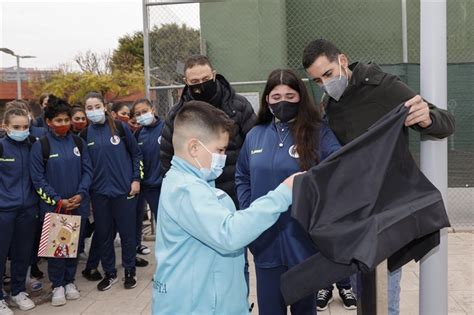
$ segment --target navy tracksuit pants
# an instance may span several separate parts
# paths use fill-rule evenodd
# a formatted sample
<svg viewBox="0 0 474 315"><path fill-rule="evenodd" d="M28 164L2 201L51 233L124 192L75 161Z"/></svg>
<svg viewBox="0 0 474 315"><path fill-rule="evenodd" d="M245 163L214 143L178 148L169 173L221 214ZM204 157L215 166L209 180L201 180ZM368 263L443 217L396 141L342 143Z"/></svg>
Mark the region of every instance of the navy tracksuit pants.
<svg viewBox="0 0 474 315"><path fill-rule="evenodd" d="M38 209L36 206L14 211L0 211L0 269L3 273L8 255L10 250L11 266L11 294L14 296L25 291L25 280L30 261L37 226L38 216ZM3 281L0 281L0 300L3 300Z"/></svg>
<svg viewBox="0 0 474 315"><path fill-rule="evenodd" d="M95 232L94 236L99 244L100 257L101 263L105 273L109 275L116 275L117 271L115 267L115 254L114 247L115 231L118 231L121 239L122 251L122 265L125 270L135 271L136 247L136 208L137 196L130 197L126 195L113 198L98 194L92 194L91 197L92 206L94 210Z"/></svg>
<svg viewBox="0 0 474 315"><path fill-rule="evenodd" d="M287 315L287 308L280 290L280 278L282 274L286 272L289 268L285 266L280 266L272 268L260 268L255 266L257 282L257 295L259 314L262 315ZM291 314L296 315L312 315L316 314L316 300L315 295L308 296L310 297L305 298L290 306Z"/></svg>
<svg viewBox="0 0 474 315"><path fill-rule="evenodd" d="M67 285L74 282L78 263L78 257L74 258L48 258L48 276L53 288ZM81 229L79 239L79 244L84 236L86 221L87 220L84 216L81 220Z"/></svg>
<svg viewBox="0 0 474 315"><path fill-rule="evenodd" d="M148 203L153 215L153 220L156 220L157 216L158 205L161 189L161 187L156 188L152 188L142 187L138 199L137 206L136 229L136 245L137 247L141 245L142 237L142 233L143 221L144 215L145 203Z"/></svg>

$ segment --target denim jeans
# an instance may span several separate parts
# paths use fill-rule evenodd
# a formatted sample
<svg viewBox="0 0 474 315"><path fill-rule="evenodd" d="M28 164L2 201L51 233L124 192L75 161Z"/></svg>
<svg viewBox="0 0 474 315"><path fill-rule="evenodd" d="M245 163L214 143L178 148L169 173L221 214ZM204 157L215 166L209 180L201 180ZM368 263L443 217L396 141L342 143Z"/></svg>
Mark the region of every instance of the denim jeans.
<svg viewBox="0 0 474 315"><path fill-rule="evenodd" d="M393 272L388 272L388 315L399 315L400 311L400 289L401 291L400 285L402 274L402 268L401 268Z"/></svg>

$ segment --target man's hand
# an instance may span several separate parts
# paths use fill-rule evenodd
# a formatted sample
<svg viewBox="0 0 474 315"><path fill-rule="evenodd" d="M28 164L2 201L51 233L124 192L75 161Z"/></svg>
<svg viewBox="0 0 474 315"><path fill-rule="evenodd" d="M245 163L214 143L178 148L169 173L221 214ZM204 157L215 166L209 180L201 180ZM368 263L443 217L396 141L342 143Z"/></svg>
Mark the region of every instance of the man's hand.
<svg viewBox="0 0 474 315"><path fill-rule="evenodd" d="M405 126L409 127L410 126L417 124L422 128L426 128L430 126L432 122L428 105L421 97L420 95L416 95L416 96L409 100L405 103L405 107L409 107L409 113L405 122Z"/></svg>
<svg viewBox="0 0 474 315"><path fill-rule="evenodd" d="M131 190L129 194L131 196L137 195L140 191L140 182L138 181L133 181L131 185Z"/></svg>

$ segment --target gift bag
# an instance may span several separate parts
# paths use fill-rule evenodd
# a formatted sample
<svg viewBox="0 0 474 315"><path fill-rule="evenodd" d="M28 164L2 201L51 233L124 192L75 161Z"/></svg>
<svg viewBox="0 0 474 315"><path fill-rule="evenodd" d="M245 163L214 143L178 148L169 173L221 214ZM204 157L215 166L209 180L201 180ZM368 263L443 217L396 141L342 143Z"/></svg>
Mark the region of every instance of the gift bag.
<svg viewBox="0 0 474 315"><path fill-rule="evenodd" d="M49 212L45 214L40 241L38 255L39 257L62 258L76 258L79 244L79 240L81 221L81 216L75 215L60 214L53 212Z"/></svg>

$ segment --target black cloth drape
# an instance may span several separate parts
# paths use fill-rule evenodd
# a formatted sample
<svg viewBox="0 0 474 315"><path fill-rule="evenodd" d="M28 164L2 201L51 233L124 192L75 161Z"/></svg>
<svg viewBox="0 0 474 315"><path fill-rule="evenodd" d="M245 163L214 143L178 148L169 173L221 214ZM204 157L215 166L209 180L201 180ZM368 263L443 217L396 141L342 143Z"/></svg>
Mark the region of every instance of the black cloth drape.
<svg viewBox="0 0 474 315"><path fill-rule="evenodd" d="M319 252L288 271L281 277L281 291L288 305L360 270L364 272L374 269L379 263L388 258L389 270L395 270L413 259L418 260L439 244L439 230L450 225L441 195L431 182L419 170L409 151L407 129L403 125L409 109L400 105L384 116L359 137L347 144L324 161L301 176L294 178L292 215L310 235Z"/></svg>

